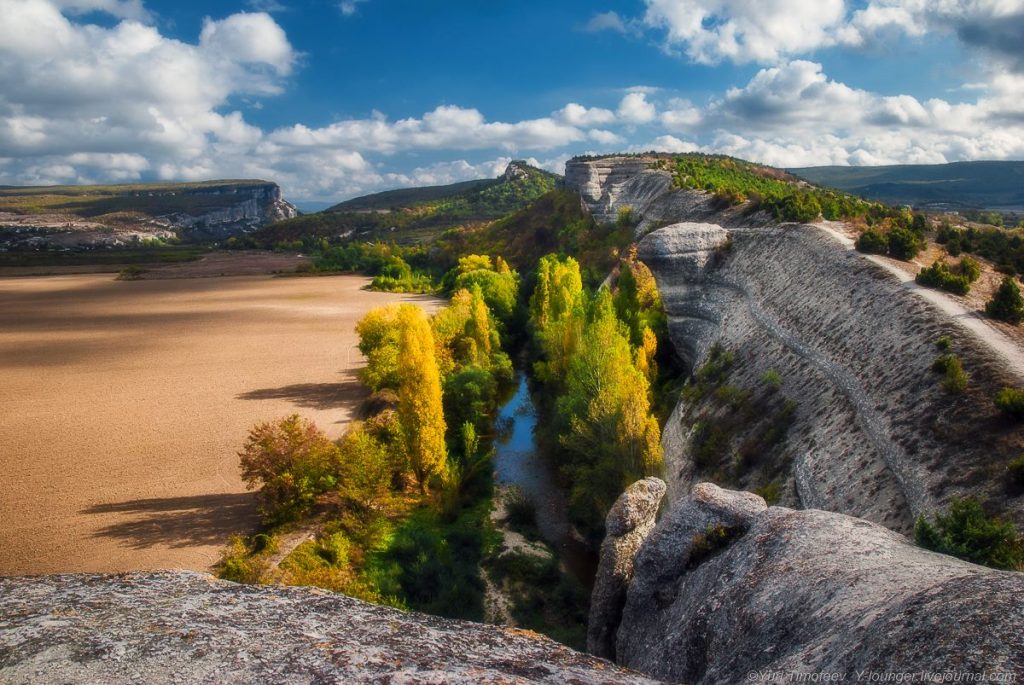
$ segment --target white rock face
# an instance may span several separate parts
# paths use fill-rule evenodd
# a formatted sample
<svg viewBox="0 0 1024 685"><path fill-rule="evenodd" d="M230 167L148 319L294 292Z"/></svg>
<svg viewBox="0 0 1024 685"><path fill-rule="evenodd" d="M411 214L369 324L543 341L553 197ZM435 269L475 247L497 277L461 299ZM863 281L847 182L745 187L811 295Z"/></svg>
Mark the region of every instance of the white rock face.
<svg viewBox="0 0 1024 685"><path fill-rule="evenodd" d="M606 517L606 536L601 546L599 569L592 594L588 626L587 649L591 654L610 659L615 659L615 632L619 624L628 586L634 575L634 559L641 545L654 528L658 508L666 491L665 483L658 478L646 478L633 484L619 497Z"/></svg>
<svg viewBox="0 0 1024 685"><path fill-rule="evenodd" d="M687 189L673 189L671 172L655 168L658 160L640 157L611 157L591 160L570 160L566 165L565 186L578 192L589 211L600 223L616 222L620 210L629 208L640 219L637 228L637 237L641 236L658 227L679 222L704 222L710 220L721 225L761 225L767 222L768 217L758 214L743 217L738 210L719 211L714 205L713 197L708 193Z"/></svg>
<svg viewBox="0 0 1024 685"><path fill-rule="evenodd" d="M802 511L767 506L761 498L703 483L681 499L640 546L617 633L617 662L671 682L706 684L752 682L748 673L841 674L854 683L858 672L895 673L930 672L1009 674L1024 673L1024 574L991 570L923 550L891 530L849 516L816 510Z"/></svg>
<svg viewBox="0 0 1024 685"><path fill-rule="evenodd" d="M674 222L647 234L639 243L639 256L653 271L665 304L670 336L677 352L693 370L703 366L716 343L735 356L722 386L749 407L759 402L775 413L746 415L722 436L721 461L701 466L695 446L704 430L746 410L716 398L714 390L691 404L680 402L662 429L669 503L684 498L697 481L709 479L741 489L755 489L771 482L778 490L780 503L796 507L819 508L861 517L907 534L917 516L946 508L952 496L972 495L988 501L990 507L1024 528L1024 499L1007 489L1006 466L1024 447L1020 431L998 419L991 400L1002 386L1017 384L1005 365L939 310L915 296L881 268L852 253L815 226L775 225L737 210L711 215L705 193L669 189L656 196L657 178L666 174L649 170L641 160L612 158L567 163L567 185L579 189L585 203L599 216L613 217L615 207L629 205L642 214L642 226ZM972 379L965 395L951 395L942 388L942 376L931 371L940 336L948 336ZM772 416L780 416L784 399L794 403L783 432L771 436ZM768 373L780 379L778 388L764 380Z"/></svg>
<svg viewBox="0 0 1024 685"><path fill-rule="evenodd" d="M667 172L652 169L653 160L642 158L605 158L596 160L571 160L566 164L565 177L566 186L579 192L592 215L601 223L610 223L616 221L620 209L628 208L645 215L649 212L649 203L663 195L671 188L671 175Z"/></svg>

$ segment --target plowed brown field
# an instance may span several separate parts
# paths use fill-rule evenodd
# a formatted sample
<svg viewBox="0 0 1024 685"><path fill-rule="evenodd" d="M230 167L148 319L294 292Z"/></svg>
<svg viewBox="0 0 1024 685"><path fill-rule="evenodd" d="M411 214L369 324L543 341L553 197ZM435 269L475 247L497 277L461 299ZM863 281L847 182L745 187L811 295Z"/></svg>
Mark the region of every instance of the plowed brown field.
<svg viewBox="0 0 1024 685"><path fill-rule="evenodd" d="M253 499L238 476L238 452L252 423L297 412L312 419L333 437L340 435L364 392L354 377L362 362L353 326L369 308L397 301L415 301L432 309L435 299L363 291L367 280L359 277L277 278L258 276L118 282L110 274L0 279L0 575L166 568L206 569L215 561L229 534L254 526Z"/></svg>

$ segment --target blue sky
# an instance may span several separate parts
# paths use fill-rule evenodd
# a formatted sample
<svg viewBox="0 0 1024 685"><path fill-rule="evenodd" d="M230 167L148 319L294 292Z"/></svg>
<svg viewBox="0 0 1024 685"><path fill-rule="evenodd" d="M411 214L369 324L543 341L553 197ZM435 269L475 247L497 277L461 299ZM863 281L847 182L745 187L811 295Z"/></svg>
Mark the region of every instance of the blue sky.
<svg viewBox="0 0 1024 685"><path fill-rule="evenodd" d="M572 154L652 149L721 152L780 166L907 163L1024 157L1024 0L626 0L614 1L214 0L202 3L159 0L0 0L0 183L19 184L250 177L276 179L295 200L330 201L393 187L497 175L510 158L527 158L557 172Z"/></svg>

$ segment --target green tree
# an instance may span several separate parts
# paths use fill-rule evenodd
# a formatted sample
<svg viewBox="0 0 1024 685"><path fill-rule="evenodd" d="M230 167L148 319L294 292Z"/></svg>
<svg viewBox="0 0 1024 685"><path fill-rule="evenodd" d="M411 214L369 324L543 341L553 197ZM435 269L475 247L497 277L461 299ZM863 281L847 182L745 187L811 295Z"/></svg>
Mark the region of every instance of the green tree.
<svg viewBox="0 0 1024 685"><path fill-rule="evenodd" d="M1020 288L1012 277L1006 276L990 301L986 304L986 312L990 317L1008 322L1017 325L1024 319L1024 299L1021 295Z"/></svg>
<svg viewBox="0 0 1024 685"><path fill-rule="evenodd" d="M958 271L972 283L976 281L980 278L982 272L980 263L976 260L968 256L963 256L958 266Z"/></svg>
<svg viewBox="0 0 1024 685"><path fill-rule="evenodd" d="M883 234L875 229L869 229L860 235L856 243L856 249L862 252L872 254L886 254L888 251L888 240Z"/></svg>
<svg viewBox="0 0 1024 685"><path fill-rule="evenodd" d="M591 529L599 529L602 518L621 491L631 482L657 471L661 465L660 432L656 419L650 415L649 384L643 372L637 368L625 328L615 315L610 294L605 290L598 294L590 320L569 363L565 394L557 401L558 423L561 427L560 442L573 466L570 472L578 473L571 494L571 504L577 516Z"/></svg>
<svg viewBox="0 0 1024 685"><path fill-rule="evenodd" d="M497 395L497 384L493 374L486 369L478 366L467 366L446 377L444 383L443 404L448 425L458 426L470 421L480 428L484 428L489 420L489 416L495 404Z"/></svg>
<svg viewBox="0 0 1024 685"><path fill-rule="evenodd" d="M338 492L341 496L365 508L369 508L388 498L392 479L397 466L392 459L388 449L360 426L355 426L338 442L339 464Z"/></svg>
<svg viewBox="0 0 1024 685"><path fill-rule="evenodd" d="M265 523L275 523L294 519L309 511L318 496L337 485L340 469L338 448L310 421L296 414L274 422L259 423L252 429L242 450L239 454L243 479L249 489L259 488L257 495L258 512Z"/></svg>
<svg viewBox="0 0 1024 685"><path fill-rule="evenodd" d="M453 292L462 289L472 291L474 287L479 287L486 303L494 315L507 326L510 322L515 312L519 296L519 274L509 268L508 264L499 256L493 265L490 257L486 255L468 255L459 259L458 266L447 275L445 281L450 284L450 288Z"/></svg>
<svg viewBox="0 0 1024 685"><path fill-rule="evenodd" d="M1024 562L1024 545L1012 523L986 515L979 501L973 498L954 498L951 502L949 514L937 514L934 524L928 521L922 516L918 518L915 527L915 539L918 544L928 549L957 557L978 564L1009 570L1019 569Z"/></svg>
<svg viewBox="0 0 1024 685"><path fill-rule="evenodd" d="M921 270L917 275L915 279L918 284L941 289L955 294L966 295L970 290L971 281L968 275L954 273L941 258L935 260L932 265Z"/></svg>
<svg viewBox="0 0 1024 685"><path fill-rule="evenodd" d="M400 338L398 360L398 416L410 465L419 483L422 492L427 492L429 477L442 474L446 463L446 449L445 440L446 424L443 410L441 380L436 358L433 336L429 322L422 309L414 305L401 305L399 309Z"/></svg>
<svg viewBox="0 0 1024 685"><path fill-rule="evenodd" d="M900 260L908 261L914 258L923 248L923 241L911 230L901 226L897 226L891 230L888 237L889 249L889 254L893 257Z"/></svg>
<svg viewBox="0 0 1024 685"><path fill-rule="evenodd" d="M534 334L543 358L534 368L538 376L543 382L558 384L564 380L570 358L579 339L585 316L584 308L585 300L581 274L578 262L570 256L560 260L556 255L547 255L541 259L538 268L538 282L530 302L531 321L533 325Z"/></svg>

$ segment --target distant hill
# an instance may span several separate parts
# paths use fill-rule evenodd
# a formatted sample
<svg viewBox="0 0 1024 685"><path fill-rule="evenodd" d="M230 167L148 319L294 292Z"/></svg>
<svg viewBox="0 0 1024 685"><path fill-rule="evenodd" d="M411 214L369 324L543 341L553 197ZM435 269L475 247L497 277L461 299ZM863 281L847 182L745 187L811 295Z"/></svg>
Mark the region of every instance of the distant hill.
<svg viewBox="0 0 1024 685"><path fill-rule="evenodd" d="M475 180L440 186L393 190L348 200L323 211L272 224L259 231L254 237L263 246L314 238L357 238L361 240L386 240L406 244L421 243L435 239L447 229L493 221L523 209L558 186L560 177L520 161L512 161L499 178Z"/></svg>
<svg viewBox="0 0 1024 685"><path fill-rule="evenodd" d="M788 169L792 173L816 184L833 187L871 199L895 205L911 205L916 207L938 209L992 209L1019 210L1024 207L1024 161L981 161L977 162L961 162L938 165L908 165L865 167L846 167L832 166Z"/></svg>
<svg viewBox="0 0 1024 685"><path fill-rule="evenodd" d="M24 215L61 214L102 221L107 218L119 219L118 213L131 213L153 217L180 214L199 216L211 210L233 204L238 197L275 200L280 199L280 192L275 183L260 180L216 180L192 183L169 183L97 185L41 186L0 186L0 211Z"/></svg>
<svg viewBox="0 0 1024 685"><path fill-rule="evenodd" d="M479 179L444 185L391 190L351 199L327 208L325 211L334 212L346 212L376 210L388 210L411 207L417 204L426 203L474 192L502 183L500 179Z"/></svg>
<svg viewBox="0 0 1024 685"><path fill-rule="evenodd" d="M554 174L532 166L523 161L516 160L509 164L501 177L494 179L478 179L446 185L391 190L345 201L325 210L330 212L391 211L419 209L435 215L463 215L478 219L496 218L523 207L554 188L559 177Z"/></svg>

